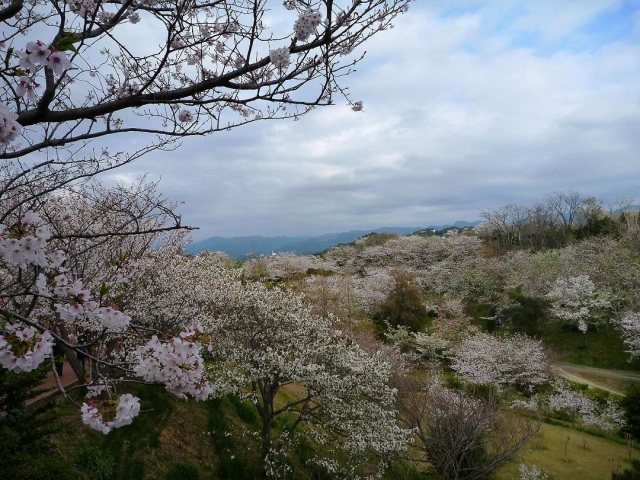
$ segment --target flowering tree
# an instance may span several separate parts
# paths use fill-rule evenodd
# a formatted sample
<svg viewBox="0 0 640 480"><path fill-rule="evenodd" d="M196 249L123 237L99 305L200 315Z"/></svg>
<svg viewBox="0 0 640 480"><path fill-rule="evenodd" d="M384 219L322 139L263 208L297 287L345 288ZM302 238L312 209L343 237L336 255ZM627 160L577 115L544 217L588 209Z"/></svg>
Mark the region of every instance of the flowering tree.
<svg viewBox="0 0 640 480"><path fill-rule="evenodd" d="M609 301L602 295L597 292L594 284L588 276L584 275L557 279L546 297L552 301L552 313L558 318L568 323L576 325L579 330L583 333L583 337L586 345L586 337L589 325L598 323L595 316L598 310L610 307Z"/></svg>
<svg viewBox="0 0 640 480"><path fill-rule="evenodd" d="M617 323L622 332L623 339L625 344L628 348L627 352L630 354L630 361L640 356L640 314L636 312L628 312L619 319Z"/></svg>
<svg viewBox="0 0 640 480"><path fill-rule="evenodd" d="M242 284L232 271L222 272L218 284L211 290L218 316L207 323L206 328L211 332L213 361L208 375L215 392L243 394L255 403L261 420L261 456L264 475L269 473L270 458L283 446L282 433L290 443L305 438L310 439L317 448L316 461L332 474L354 478L360 466L372 454L383 462L404 449L408 434L396 425L394 405L395 393L387 384L391 368L381 354L370 354L333 327L331 318L316 315L293 293L277 289L268 289L261 284ZM291 426L284 432L274 432L272 426L277 416L288 416ZM337 448L351 459L339 465L331 460ZM282 391L289 392L284 396L277 396ZM305 427L296 430L301 423Z"/></svg>
<svg viewBox="0 0 640 480"><path fill-rule="evenodd" d="M362 103L350 101L340 81L362 57L351 52L377 32L390 28L392 20L406 9L410 0L285 2L284 6L268 10L266 2L238 1L205 2L152 0L115 2L84 0L69 0L64 2L11 0L0 6L0 160L0 342L0 365L15 372L31 371L52 355L54 345L65 352L79 378L88 384L87 399L82 408L84 422L103 432L125 425L140 411L137 398L115 392L116 379L135 377L141 381L162 382L175 394L205 398L211 391L202 373L208 334L181 321L159 322L158 316L144 316L145 306L134 303L131 281L161 232L183 228L172 207L145 186L130 192L87 187L86 181L184 137L223 130L264 119L297 118L316 106L332 104L336 95L344 95L355 110L362 110ZM111 152L107 136L148 133L149 143L135 151ZM192 310L209 304L197 295L187 306ZM139 293L153 289L140 280L134 284ZM148 27L141 39L139 22Z"/></svg>
<svg viewBox="0 0 640 480"><path fill-rule="evenodd" d="M394 391L387 386L391 367L388 354L361 347L359 339L354 340L337 330L338 321L330 315L317 315L300 295L247 280L244 270L218 254L203 254L195 257L173 254L166 248L140 260L137 273L129 283L132 321L143 327L157 331L179 331L189 324L197 324L197 328L183 334L187 340L199 344L198 354L208 359L204 369L195 359L190 370L182 373L183 380L163 377L165 350L185 351L184 343L175 344L176 340L156 338L146 344L126 349L134 352L132 363L139 364L142 357L144 365L135 368L146 380L163 382L172 393L200 398L208 396L239 395L251 400L257 409L262 426L257 435L261 442L260 457L264 476L270 473L281 450L307 439L318 448L316 461L336 475L343 474L353 479L361 464L373 456L383 463L403 448L407 436L395 423ZM352 459L349 472L340 471L332 450L346 452ZM288 429L273 429L274 419L286 416Z"/></svg>
<svg viewBox="0 0 640 480"><path fill-rule="evenodd" d="M549 377L548 373L549 365L541 342L532 339L524 335L518 334L508 337L499 337L484 333L479 333L465 339L456 350L451 366L461 377L473 383L498 386L503 385L514 385L520 387L532 388L546 382Z"/></svg>
<svg viewBox="0 0 640 480"><path fill-rule="evenodd" d="M310 438L319 449L317 461L337 474L337 465L329 461L330 449L339 448L353 456L351 475L364 458L360 458L366 451L378 454L382 460L402 448L405 435L395 424L393 409L394 392L386 385L391 367L384 359L389 356L367 351L335 328L339 322L330 314L317 315L304 299L292 292L275 288L269 289L259 282L247 281L241 268L232 268L224 259L208 253L197 257L174 257L168 260L169 269L154 262L145 277L151 277L150 285L166 285L162 295L168 317L189 316L194 309L184 302L179 308L178 299L187 288L194 292L188 298L198 305L196 319L210 335L211 361L207 374L214 395L237 394L245 396L255 404L262 422L260 433L263 473L267 474L278 449L301 440L301 435ZM284 432L273 430L273 420L279 416L289 416L291 428ZM148 306L149 311L157 308L157 304ZM300 424L306 425L301 429L295 429Z"/></svg>
<svg viewBox="0 0 640 480"><path fill-rule="evenodd" d="M127 293L129 281L135 272L135 262L145 255L151 242L159 242L166 216L151 214L160 203L152 190L141 187L118 192L113 190L102 191L98 184L93 191L81 187L77 192L69 191L65 197L40 198L39 203L49 222L30 209L16 219L13 211L4 217L10 221L0 227L0 365L16 373L32 371L49 358L53 361L53 346L65 355L81 383L86 383L88 401L82 405L83 420L94 428L103 432L128 424L139 411L138 399L128 394L118 395L115 384L129 377L144 377L139 367L143 360L123 355L127 346L134 350L145 343L151 332L141 329L123 309L123 296ZM178 356L165 365L174 367L174 375L181 374L187 362ZM184 344L191 335L186 329L180 339ZM101 228L108 224L109 235Z"/></svg>
<svg viewBox="0 0 640 480"><path fill-rule="evenodd" d="M538 468L537 465L534 464L529 468L525 463L519 464L518 470L520 475L519 480L549 480L549 476Z"/></svg>
<svg viewBox="0 0 640 480"><path fill-rule="evenodd" d="M579 420L585 426L591 426L600 429L607 434L624 425L623 413L618 403L609 399L600 404L585 395L581 392L575 390L566 382L560 381L556 381L554 385L554 392L547 399L549 409L553 411L565 413L573 421Z"/></svg>

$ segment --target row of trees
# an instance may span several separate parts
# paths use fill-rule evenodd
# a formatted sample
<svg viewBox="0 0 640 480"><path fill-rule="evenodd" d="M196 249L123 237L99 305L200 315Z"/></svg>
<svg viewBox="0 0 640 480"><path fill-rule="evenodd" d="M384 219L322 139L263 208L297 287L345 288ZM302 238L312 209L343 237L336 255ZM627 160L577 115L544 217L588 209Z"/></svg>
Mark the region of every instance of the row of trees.
<svg viewBox="0 0 640 480"><path fill-rule="evenodd" d="M498 208L482 210L480 215L486 221L477 231L481 238L495 242L504 249L521 248L540 250L565 246L576 238L583 238L596 235L611 234L619 235L623 232L630 230L637 233L639 227L637 213L631 210L630 201L622 201L607 209L602 202L593 197L584 196L575 191L549 193L543 201L532 206L509 204Z"/></svg>

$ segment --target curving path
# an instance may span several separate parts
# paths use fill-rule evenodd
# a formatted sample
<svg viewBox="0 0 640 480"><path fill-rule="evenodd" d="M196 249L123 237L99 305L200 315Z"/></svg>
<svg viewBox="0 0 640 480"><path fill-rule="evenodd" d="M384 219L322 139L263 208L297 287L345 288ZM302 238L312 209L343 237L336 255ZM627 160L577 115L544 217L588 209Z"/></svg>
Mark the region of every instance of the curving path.
<svg viewBox="0 0 640 480"><path fill-rule="evenodd" d="M596 380L592 378L585 378L583 374L595 375L623 380L634 381L640 381L640 372L605 369L572 364L564 362L557 362L552 365L552 369L560 376L568 380L582 383L619 395L624 395L621 391L614 389L609 386L601 384Z"/></svg>

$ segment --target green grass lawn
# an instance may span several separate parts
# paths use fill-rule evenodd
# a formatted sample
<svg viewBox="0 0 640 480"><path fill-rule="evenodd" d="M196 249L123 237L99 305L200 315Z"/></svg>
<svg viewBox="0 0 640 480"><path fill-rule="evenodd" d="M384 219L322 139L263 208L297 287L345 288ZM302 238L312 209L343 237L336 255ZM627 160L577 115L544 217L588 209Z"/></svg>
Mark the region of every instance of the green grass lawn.
<svg viewBox="0 0 640 480"><path fill-rule="evenodd" d="M519 460L500 469L495 476L495 480L510 480L519 478L518 467L519 463L534 464L555 480L603 480L611 478L612 468L621 471L629 466L629 447L605 439L586 434L586 450L583 446L583 436L582 432L569 428L542 423L540 432L541 438L533 440L530 444L530 448ZM635 449L630 452L634 459L640 458L640 450ZM566 445L568 436L567 456L565 461L565 443Z"/></svg>

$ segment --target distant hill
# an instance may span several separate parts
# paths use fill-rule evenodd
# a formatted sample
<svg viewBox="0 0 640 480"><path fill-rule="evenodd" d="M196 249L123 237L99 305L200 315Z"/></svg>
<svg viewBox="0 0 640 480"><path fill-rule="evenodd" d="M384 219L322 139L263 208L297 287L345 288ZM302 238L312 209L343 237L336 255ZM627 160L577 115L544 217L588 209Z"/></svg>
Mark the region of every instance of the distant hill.
<svg viewBox="0 0 640 480"><path fill-rule="evenodd" d="M401 235L408 235L417 231L430 230L439 230L454 226L461 228L475 226L481 222L457 222L451 225L420 227L385 227L369 230L355 230L347 232L333 233L316 236L291 237L283 236L272 237L256 236L244 236L231 238L215 236L192 244L187 247L187 253L196 254L206 251L221 251L235 259L246 259L248 253L260 255L269 255L273 253L292 252L303 255L315 254L340 244L347 244L353 242L359 238L372 233L395 233Z"/></svg>

